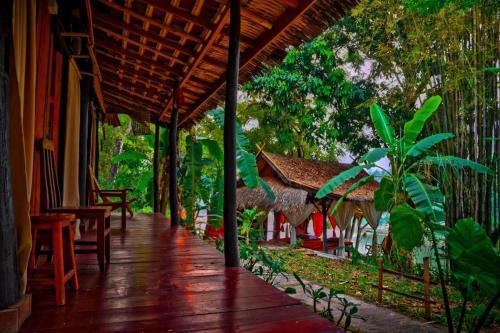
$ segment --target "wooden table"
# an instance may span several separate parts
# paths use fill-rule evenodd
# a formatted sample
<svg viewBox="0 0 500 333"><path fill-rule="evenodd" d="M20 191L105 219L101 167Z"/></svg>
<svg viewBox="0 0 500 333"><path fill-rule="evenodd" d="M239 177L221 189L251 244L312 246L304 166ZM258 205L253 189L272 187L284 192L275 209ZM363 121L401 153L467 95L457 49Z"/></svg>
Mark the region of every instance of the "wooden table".
<svg viewBox="0 0 500 333"><path fill-rule="evenodd" d="M103 272L105 263L104 261L106 258L106 262L110 262L110 229L111 207L103 206L89 206L85 207L73 206L64 206L66 207L61 207L50 209L51 212L75 214L77 219L91 219L96 220L97 224L96 233L96 241L92 240L75 240L75 246L85 246L85 248L75 248L75 253L79 254L86 253L96 253L100 271ZM89 246L94 246L90 248Z"/></svg>

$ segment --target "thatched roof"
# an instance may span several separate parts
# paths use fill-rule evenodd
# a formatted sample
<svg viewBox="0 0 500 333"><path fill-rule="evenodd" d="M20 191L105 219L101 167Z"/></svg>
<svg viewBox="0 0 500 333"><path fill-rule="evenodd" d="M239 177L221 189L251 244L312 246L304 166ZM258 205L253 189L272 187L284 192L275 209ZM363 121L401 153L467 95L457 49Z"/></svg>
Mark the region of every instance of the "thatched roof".
<svg viewBox="0 0 500 333"><path fill-rule="evenodd" d="M263 177L263 178L271 188L276 198L273 202L270 200L267 194L261 187L254 189L250 189L246 187L239 187L237 190L237 208L239 209L257 207L263 210L268 210L273 209L277 211L294 211L302 209L306 204L308 193L304 190L292 188L283 184L279 179L268 177Z"/></svg>
<svg viewBox="0 0 500 333"><path fill-rule="evenodd" d="M96 0L94 9L88 6L90 28L88 34L88 47L94 66L97 95L110 113L130 113L138 110L151 113L151 119L158 117L163 122L169 122L173 101L173 88L177 81L183 89L185 102L180 108L179 126L188 127L206 111L223 100L229 37L229 8L227 0L185 0L173 1L151 0ZM296 46L315 37L327 28L348 9L356 4L356 0L250 0L242 1L241 18L241 38L240 83L245 82L265 66L279 63L285 55L287 47Z"/></svg>
<svg viewBox="0 0 500 333"><path fill-rule="evenodd" d="M342 172L352 167L353 165L336 162L312 160L281 155L262 151L258 156L259 160L263 161L272 168L278 177L289 187L304 190L313 195L330 179ZM354 201L372 201L374 197L374 193L379 187L377 182L373 181L348 195L346 199ZM330 198L335 199L340 197L356 182L361 178L368 174L363 171L358 177L346 182L331 193ZM260 162L261 168L263 164Z"/></svg>

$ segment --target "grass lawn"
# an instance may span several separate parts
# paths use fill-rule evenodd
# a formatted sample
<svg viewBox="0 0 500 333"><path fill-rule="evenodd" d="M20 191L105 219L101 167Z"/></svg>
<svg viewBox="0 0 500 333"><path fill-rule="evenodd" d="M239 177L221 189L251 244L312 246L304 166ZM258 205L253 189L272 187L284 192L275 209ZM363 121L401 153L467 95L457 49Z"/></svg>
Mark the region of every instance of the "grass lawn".
<svg viewBox="0 0 500 333"><path fill-rule="evenodd" d="M315 282L326 287L335 289L342 293L356 297L372 303L376 303L377 288L371 286L378 283L378 271L376 266L364 263L354 264L346 260L334 260L317 256L301 249L286 249L273 249L272 253L281 256L285 263L285 268L288 273L296 273L301 277ZM424 318L423 302L384 291L382 304L401 313L417 318ZM405 293L423 297L423 283L390 274L384 272L384 286ZM446 321L440 286L431 284L431 298L437 303L432 308L432 320L445 325ZM457 316L461 300L461 294L456 290L449 288L449 295Z"/></svg>

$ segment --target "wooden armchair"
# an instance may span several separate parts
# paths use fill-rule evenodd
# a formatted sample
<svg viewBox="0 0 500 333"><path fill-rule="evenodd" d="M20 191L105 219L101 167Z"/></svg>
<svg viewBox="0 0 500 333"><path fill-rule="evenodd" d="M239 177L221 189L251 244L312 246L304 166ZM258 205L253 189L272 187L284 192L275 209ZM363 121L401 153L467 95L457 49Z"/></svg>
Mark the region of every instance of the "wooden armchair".
<svg viewBox="0 0 500 333"><path fill-rule="evenodd" d="M88 169L89 193L89 204L99 206L111 206L113 211L121 208L121 226L122 230L126 230L126 212L128 211L132 219L133 216L133 212L130 206L136 199L127 200L127 193L133 190L129 189L113 189L105 190L101 189L91 166L89 166ZM103 202L98 202L100 197ZM120 199L118 200L111 200L113 199Z"/></svg>
<svg viewBox="0 0 500 333"><path fill-rule="evenodd" d="M109 262L110 260L110 233L111 229L110 225L111 207L103 205L99 206L62 206L62 198L57 175L57 169L54 156L54 147L52 141L44 139L39 142L41 154L41 181L42 185L41 208L43 212L73 214L79 219L97 221L96 240L75 240L74 244L79 247L75 249L75 253L96 253L100 271L104 271L104 259Z"/></svg>

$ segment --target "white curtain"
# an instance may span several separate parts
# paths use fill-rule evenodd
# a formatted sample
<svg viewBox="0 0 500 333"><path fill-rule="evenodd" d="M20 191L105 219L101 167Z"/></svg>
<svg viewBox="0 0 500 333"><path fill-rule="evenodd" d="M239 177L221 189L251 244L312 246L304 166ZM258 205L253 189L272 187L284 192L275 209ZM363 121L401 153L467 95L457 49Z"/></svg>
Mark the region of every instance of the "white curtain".
<svg viewBox="0 0 500 333"><path fill-rule="evenodd" d="M340 248L338 252L338 256L343 256L344 252L345 242L345 233L347 228L350 224L354 215L356 207L352 202L348 201L343 201L333 215L334 218L340 230L339 241L339 246ZM332 203L332 209L335 205L335 203Z"/></svg>
<svg viewBox="0 0 500 333"><path fill-rule="evenodd" d="M290 211L282 211L286 218L287 222L289 222L291 226L290 231L290 245L295 247L296 243L296 234L295 227L299 225L307 219L311 214L316 207L312 204L307 204L301 209Z"/></svg>
<svg viewBox="0 0 500 333"><path fill-rule="evenodd" d="M372 252L374 257L377 258L378 246L377 234L376 230L378 227L381 217L383 213L375 209L375 206L373 202L361 202L357 204L363 213L363 215L374 232L372 242Z"/></svg>

